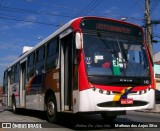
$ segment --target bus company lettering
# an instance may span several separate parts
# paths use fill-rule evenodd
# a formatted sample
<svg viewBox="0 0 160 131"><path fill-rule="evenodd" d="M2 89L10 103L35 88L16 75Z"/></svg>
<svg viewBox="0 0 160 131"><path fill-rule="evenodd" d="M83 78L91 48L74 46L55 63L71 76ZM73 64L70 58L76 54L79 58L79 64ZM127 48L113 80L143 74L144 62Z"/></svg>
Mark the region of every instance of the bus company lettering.
<svg viewBox="0 0 160 131"><path fill-rule="evenodd" d="M109 25L105 24L96 24L96 29L100 30L104 30L116 32L130 34L131 32L131 30L127 28L114 26Z"/></svg>

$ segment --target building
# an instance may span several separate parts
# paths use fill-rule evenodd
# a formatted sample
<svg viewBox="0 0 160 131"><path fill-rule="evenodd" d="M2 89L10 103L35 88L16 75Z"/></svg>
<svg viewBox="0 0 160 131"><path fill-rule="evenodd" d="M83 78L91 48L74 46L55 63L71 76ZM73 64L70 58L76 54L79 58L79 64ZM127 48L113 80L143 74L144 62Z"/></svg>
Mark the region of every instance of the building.
<svg viewBox="0 0 160 131"><path fill-rule="evenodd" d="M0 107L2 104L2 96L3 88L4 87L0 86Z"/></svg>
<svg viewBox="0 0 160 131"><path fill-rule="evenodd" d="M160 51L158 52L153 55L154 69L155 75L156 85L156 89L160 90Z"/></svg>
<svg viewBox="0 0 160 131"><path fill-rule="evenodd" d="M153 55L153 61L155 64L159 64L160 66L160 51L156 53Z"/></svg>

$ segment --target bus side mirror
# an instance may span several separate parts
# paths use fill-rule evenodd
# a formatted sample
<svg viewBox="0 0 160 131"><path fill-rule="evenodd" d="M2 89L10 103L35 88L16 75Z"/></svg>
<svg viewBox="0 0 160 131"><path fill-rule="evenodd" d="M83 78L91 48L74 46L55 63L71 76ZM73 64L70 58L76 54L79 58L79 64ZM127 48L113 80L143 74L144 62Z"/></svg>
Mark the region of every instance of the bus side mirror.
<svg viewBox="0 0 160 131"><path fill-rule="evenodd" d="M75 38L76 48L77 49L82 49L83 47L83 38L80 32L76 32Z"/></svg>

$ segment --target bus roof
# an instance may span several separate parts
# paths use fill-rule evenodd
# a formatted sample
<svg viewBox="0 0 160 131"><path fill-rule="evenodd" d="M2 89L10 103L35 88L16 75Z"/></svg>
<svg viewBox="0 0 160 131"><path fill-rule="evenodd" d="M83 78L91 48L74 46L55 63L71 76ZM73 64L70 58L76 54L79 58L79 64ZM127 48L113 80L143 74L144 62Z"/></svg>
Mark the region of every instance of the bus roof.
<svg viewBox="0 0 160 131"><path fill-rule="evenodd" d="M67 23L54 32L50 35L35 46L30 50L23 54L15 61L10 65L9 65L7 69L9 69L15 64L20 61L24 59L31 53L37 49L48 41L52 39L54 37L66 30L67 28L71 27L72 23L78 20L79 21L83 20L81 19L89 18L98 19L112 21L116 21L124 24L128 24L132 26L136 26L139 27L139 26L126 22L118 20L106 18L100 17L90 16L86 16L84 17L79 17L71 20Z"/></svg>
<svg viewBox="0 0 160 131"><path fill-rule="evenodd" d="M9 65L7 69L13 66L13 65L27 57L28 55L37 49L51 39L65 30L69 27L70 27L70 26L74 20L75 21L77 19L79 18L77 18L75 19L74 19L70 21L61 27L50 35L35 46L30 50L23 54L15 61L10 65Z"/></svg>

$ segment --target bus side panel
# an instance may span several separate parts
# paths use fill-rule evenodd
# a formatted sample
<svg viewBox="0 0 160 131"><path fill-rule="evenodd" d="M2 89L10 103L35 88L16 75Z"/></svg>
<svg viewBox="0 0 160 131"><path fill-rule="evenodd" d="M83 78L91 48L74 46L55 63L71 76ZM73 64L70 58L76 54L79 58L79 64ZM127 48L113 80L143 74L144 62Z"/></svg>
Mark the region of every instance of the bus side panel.
<svg viewBox="0 0 160 131"><path fill-rule="evenodd" d="M85 67L85 60L84 62L85 59L83 53L83 51L81 50L79 50L78 54L79 68L78 66L79 71L78 69L79 84L79 89L80 91L85 90L89 88L91 88L91 86L90 86L88 81L86 72Z"/></svg>
<svg viewBox="0 0 160 131"><path fill-rule="evenodd" d="M57 111L60 111L60 101L59 86L59 69L53 69L49 70L47 73L46 71L44 82L45 93L48 89L50 89L54 92L52 93L55 93L56 98L57 102ZM48 97L47 95L46 97Z"/></svg>
<svg viewBox="0 0 160 131"><path fill-rule="evenodd" d="M42 86L41 82L39 85L39 81L40 81L42 76L34 76L32 77L31 77L27 85L26 92L26 108L29 109L34 109L39 110L40 104L40 95L42 90Z"/></svg>
<svg viewBox="0 0 160 131"><path fill-rule="evenodd" d="M73 113L75 113L79 111L80 98L79 100L80 97L79 96L79 90L73 90Z"/></svg>

